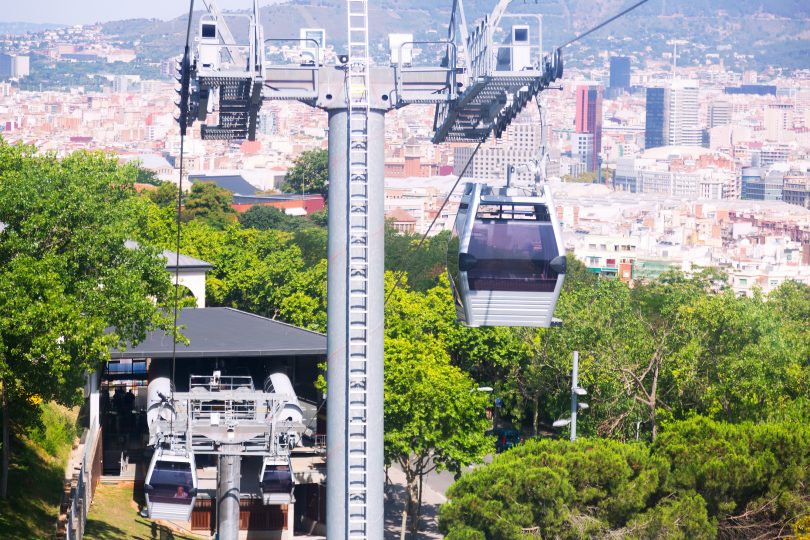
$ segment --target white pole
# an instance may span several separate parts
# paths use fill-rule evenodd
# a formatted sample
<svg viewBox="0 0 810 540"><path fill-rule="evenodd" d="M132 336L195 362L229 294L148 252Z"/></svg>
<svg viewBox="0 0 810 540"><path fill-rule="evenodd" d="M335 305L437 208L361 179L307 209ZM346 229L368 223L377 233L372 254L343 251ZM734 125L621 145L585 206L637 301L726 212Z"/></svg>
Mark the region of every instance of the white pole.
<svg viewBox="0 0 810 540"><path fill-rule="evenodd" d="M570 440L575 442L576 438L577 406L577 395L576 390L578 387L578 351L574 351L573 354L572 377L571 406L571 421Z"/></svg>

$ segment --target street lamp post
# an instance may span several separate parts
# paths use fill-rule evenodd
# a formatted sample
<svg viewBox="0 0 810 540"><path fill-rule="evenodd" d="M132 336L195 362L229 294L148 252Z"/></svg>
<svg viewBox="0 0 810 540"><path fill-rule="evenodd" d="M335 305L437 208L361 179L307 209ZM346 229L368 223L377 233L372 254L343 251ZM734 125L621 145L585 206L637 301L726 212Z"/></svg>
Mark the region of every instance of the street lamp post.
<svg viewBox="0 0 810 540"><path fill-rule="evenodd" d="M578 410L584 410L589 408L588 404L583 402L579 404L578 397L587 395L587 391L578 385L578 351L573 351L572 368L571 404L571 414L570 418L556 420L552 426L558 428L570 425L570 441L576 441L576 430L577 414Z"/></svg>

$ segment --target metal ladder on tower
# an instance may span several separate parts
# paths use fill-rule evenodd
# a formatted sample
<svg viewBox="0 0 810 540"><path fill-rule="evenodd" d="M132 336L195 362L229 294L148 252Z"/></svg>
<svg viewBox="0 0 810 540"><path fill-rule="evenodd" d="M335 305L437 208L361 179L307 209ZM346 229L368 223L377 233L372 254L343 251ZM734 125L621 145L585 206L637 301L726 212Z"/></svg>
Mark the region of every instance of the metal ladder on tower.
<svg viewBox="0 0 810 540"><path fill-rule="evenodd" d="M368 0L347 0L348 14L349 61L347 65L348 139L349 149L348 192L348 296L349 347L347 377L348 399L347 404L346 447L347 451L346 490L348 497L346 528L348 539L366 539L369 532L368 525L368 412L369 322L368 318L369 298L369 197L368 140L369 94Z"/></svg>

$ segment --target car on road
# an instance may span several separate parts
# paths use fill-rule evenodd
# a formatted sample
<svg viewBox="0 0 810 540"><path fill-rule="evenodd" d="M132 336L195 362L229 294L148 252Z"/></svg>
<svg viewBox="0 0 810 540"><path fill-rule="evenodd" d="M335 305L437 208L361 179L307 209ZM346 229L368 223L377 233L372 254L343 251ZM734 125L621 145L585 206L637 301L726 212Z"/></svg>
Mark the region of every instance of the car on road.
<svg viewBox="0 0 810 540"><path fill-rule="evenodd" d="M497 454L516 446L522 442L523 438L519 430L509 428L495 428L489 433L497 438L495 446Z"/></svg>

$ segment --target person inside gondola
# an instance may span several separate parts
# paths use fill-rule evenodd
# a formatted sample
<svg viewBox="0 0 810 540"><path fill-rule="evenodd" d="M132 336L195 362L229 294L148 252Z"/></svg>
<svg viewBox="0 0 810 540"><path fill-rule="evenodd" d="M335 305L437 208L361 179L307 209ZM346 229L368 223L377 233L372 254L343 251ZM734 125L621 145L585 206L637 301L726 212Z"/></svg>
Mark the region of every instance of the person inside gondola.
<svg viewBox="0 0 810 540"><path fill-rule="evenodd" d="M188 494L185 490L185 489L182 485L178 485L176 491L174 495L174 498L188 498Z"/></svg>

